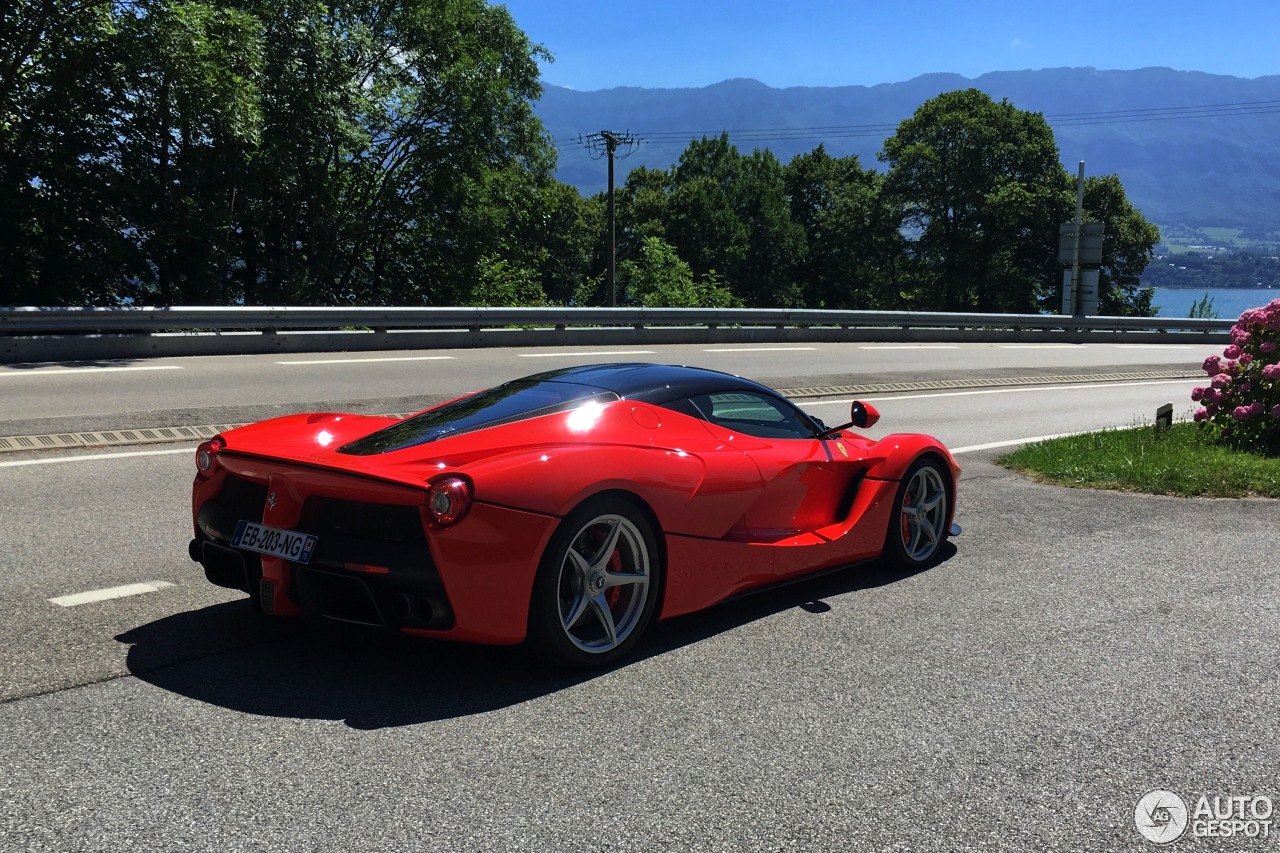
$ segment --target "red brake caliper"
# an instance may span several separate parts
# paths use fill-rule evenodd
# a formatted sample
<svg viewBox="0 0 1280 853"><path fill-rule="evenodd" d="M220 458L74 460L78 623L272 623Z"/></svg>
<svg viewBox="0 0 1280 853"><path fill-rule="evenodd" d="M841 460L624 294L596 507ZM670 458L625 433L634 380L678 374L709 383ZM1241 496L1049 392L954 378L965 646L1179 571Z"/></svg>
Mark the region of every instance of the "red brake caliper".
<svg viewBox="0 0 1280 853"><path fill-rule="evenodd" d="M616 573L622 571L622 566L620 550L615 548L610 558L608 566L609 571ZM611 608L616 605L621 593L621 587L615 586L610 588L606 594L606 599Z"/></svg>

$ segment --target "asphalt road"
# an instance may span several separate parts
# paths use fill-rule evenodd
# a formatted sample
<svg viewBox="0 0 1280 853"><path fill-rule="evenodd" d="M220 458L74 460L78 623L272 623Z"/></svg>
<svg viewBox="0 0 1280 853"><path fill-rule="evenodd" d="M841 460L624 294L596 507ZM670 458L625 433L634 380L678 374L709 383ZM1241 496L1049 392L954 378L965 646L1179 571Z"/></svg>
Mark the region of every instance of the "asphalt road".
<svg viewBox="0 0 1280 853"><path fill-rule="evenodd" d="M606 361L644 361L693 364L735 373L782 388L991 376L1082 374L1196 368L1212 349L1203 346L967 344L942 345L814 344L747 346L655 346L642 348L494 349L272 356L230 356L86 364L0 365L0 435L16 435L98 428L107 429L173 425L256 419L299 410L405 411L424 407L431 402L528 374L570 365Z"/></svg>
<svg viewBox="0 0 1280 853"><path fill-rule="evenodd" d="M869 566L659 624L630 664L597 676L568 676L535 666L521 650L406 642L358 631L322 633L252 615L238 595L209 586L186 556L191 447L3 454L0 465L0 850L1155 850L1134 829L1135 802L1154 787L1195 796L1279 795L1280 601L1274 543L1280 508L1272 501L1194 501L1040 486L989 464L995 445L1041 435L1129 423L1169 400L1181 411L1191 382L988 390L874 397L884 417L876 432L930 431L961 452L960 537L941 566L907 577ZM120 374L102 374L95 395L76 385L40 416L5 403L5 417L25 425L40 417L79 418L87 430L110 416L189 408L197 418L240 405L263 365L190 406L171 385L139 398L103 402ZM897 376L956 368L1006 370L1011 354L892 351ZM804 352L737 355L736 373L763 362L783 379L812 377ZM155 591L67 608L49 598L140 582ZM1176 849L1274 849L1271 839L1184 839ZM312 379L341 402L341 364ZM374 386L346 402L393 399L402 386ZM806 404L830 423L847 404L814 400ZM1137 365L1168 363L1172 351L1126 354ZM1025 365L1026 370L1082 372L1076 363ZM1178 352L1179 366L1204 354Z"/></svg>

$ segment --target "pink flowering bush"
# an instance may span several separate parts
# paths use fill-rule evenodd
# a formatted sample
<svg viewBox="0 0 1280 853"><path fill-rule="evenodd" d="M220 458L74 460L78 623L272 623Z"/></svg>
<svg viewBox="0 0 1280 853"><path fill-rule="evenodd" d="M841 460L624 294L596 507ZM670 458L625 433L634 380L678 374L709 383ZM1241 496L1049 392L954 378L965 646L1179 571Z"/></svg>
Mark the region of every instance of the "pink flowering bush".
<svg viewBox="0 0 1280 853"><path fill-rule="evenodd" d="M1224 348L1222 356L1212 355L1201 365L1210 378L1208 386L1193 388L1191 399L1200 404L1193 417L1205 433L1214 440L1245 449L1280 455L1280 299L1276 299L1264 306L1245 311L1231 330L1231 344Z"/></svg>

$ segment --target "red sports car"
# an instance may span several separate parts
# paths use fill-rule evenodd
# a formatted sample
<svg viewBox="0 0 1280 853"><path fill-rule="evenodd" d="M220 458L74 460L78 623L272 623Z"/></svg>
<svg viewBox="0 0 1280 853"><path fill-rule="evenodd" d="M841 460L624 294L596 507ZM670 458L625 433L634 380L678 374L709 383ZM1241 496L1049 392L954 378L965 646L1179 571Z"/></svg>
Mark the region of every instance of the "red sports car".
<svg viewBox="0 0 1280 853"><path fill-rule="evenodd" d="M385 626L408 634L498 644L532 641L550 658L575 667L604 666L629 652L652 620L694 612L749 590L879 557L908 569L932 563L947 537L960 531L952 522L958 465L941 442L920 434L895 434L876 441L844 431L876 422L872 406L854 402L850 424L830 429L766 386L709 369L647 364L609 364L575 367L537 374L441 404L406 419L329 413L292 415L229 431L199 446L193 493L194 538L188 549L213 584L243 590L267 614L300 614Z"/></svg>

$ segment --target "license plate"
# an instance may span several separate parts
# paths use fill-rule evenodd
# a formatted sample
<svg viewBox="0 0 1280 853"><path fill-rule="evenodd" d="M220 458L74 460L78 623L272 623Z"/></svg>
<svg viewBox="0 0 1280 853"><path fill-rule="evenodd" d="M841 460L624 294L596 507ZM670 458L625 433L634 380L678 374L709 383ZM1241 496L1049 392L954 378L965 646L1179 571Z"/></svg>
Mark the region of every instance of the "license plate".
<svg viewBox="0 0 1280 853"><path fill-rule="evenodd" d="M242 519L237 527L231 543L235 547L304 564L309 562L317 542L317 536L289 530L274 528L248 521Z"/></svg>

